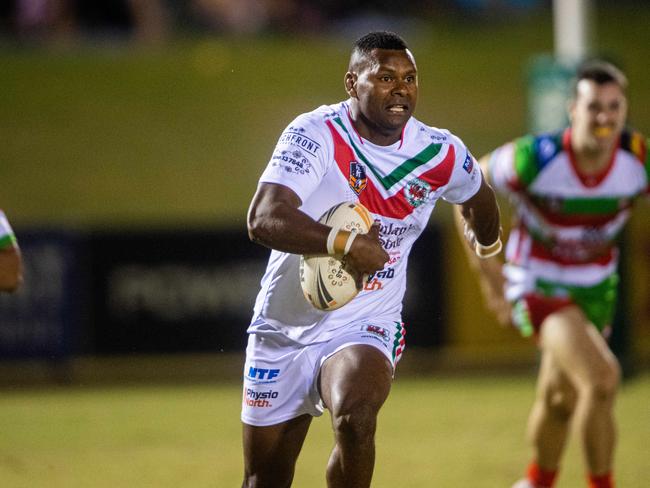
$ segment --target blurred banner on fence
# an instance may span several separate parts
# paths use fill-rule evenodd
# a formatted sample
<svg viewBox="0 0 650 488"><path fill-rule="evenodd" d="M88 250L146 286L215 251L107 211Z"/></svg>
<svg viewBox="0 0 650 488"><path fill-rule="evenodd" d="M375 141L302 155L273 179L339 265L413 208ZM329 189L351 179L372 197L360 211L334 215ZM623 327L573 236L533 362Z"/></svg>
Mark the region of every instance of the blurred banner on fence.
<svg viewBox="0 0 650 488"><path fill-rule="evenodd" d="M0 294L0 358L16 358L39 357L54 359L65 357L79 350L82 333L81 327L86 301L84 279L84 257L85 245L76 234L57 231L42 230L20 232L20 241L23 257L25 282L18 292L12 295Z"/></svg>
<svg viewBox="0 0 650 488"><path fill-rule="evenodd" d="M52 359L89 354L106 355L241 351L245 348L247 327L270 250L250 243L245 230L170 230L96 231L85 233L55 233L47 231L18 231L27 267L24 287L16 294L3 296L0 301L0 358L41 358ZM412 252L409 270L409 288L405 299L404 318L409 330L409 345L434 346L444 344L446 323L442 242L438 227L429 227Z"/></svg>

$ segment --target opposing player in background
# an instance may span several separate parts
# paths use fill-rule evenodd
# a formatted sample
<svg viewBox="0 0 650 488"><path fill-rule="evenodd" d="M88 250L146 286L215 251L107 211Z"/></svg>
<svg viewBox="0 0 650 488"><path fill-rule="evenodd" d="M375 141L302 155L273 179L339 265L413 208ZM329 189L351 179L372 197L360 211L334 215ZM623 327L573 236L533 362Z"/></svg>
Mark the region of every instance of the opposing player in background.
<svg viewBox="0 0 650 488"><path fill-rule="evenodd" d="M463 142L449 132L427 126L412 117L418 93L417 67L413 56L399 35L374 31L355 42L344 81L349 100L299 115L282 133L249 208L248 229L252 240L273 249L251 321L244 374L242 418L245 471L243 487L290 487L296 462L313 416L320 416L326 407L330 412L335 444L325 473L329 487L369 487L375 462L374 437L378 412L389 393L396 364L404 348L404 329L401 320L402 299L406 288L406 265L411 246L422 232L438 198L461 205L468 220L472 243L477 253L484 256L500 250L499 215L494 193L483 181L479 168ZM345 257L349 271L359 276L385 270L379 286L365 287L349 304L327 313L313 308L303 296L298 275L299 255L342 255L346 243L349 250ZM376 220L368 235L352 234L316 222L329 207L344 201L360 201Z"/></svg>
<svg viewBox="0 0 650 488"><path fill-rule="evenodd" d="M496 190L511 197L517 216L506 249L506 265L498 257L471 264L480 271L482 288L488 305L502 322L513 322L525 336L535 335L541 350L541 360L536 399L529 419L528 432L533 448L533 457L524 479L514 487L552 487L558 471L571 420L576 423L587 466L589 487L604 488L613 486L612 468L616 436L613 408L620 376L619 365L606 340L615 309L618 277L617 268L619 251L616 241L629 217L635 199L648 191L650 168L646 139L638 133L625 128L627 109L626 78L620 70L608 63L594 61L583 66L577 74L573 96L569 109L570 127L556 133L519 138L497 149L481 160L484 173Z"/></svg>
<svg viewBox="0 0 650 488"><path fill-rule="evenodd" d="M13 292L19 287L22 282L22 259L15 235L3 211L0 209L0 291L9 292Z"/></svg>

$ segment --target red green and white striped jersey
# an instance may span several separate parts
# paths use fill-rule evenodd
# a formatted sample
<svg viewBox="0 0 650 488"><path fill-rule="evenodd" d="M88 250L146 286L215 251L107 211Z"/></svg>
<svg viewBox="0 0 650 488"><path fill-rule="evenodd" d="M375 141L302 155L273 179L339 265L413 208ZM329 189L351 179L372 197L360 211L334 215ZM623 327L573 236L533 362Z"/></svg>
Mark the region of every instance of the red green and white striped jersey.
<svg viewBox="0 0 650 488"><path fill-rule="evenodd" d="M364 319L382 319L401 323L402 300L406 286L406 266L411 247L427 224L436 202L440 198L453 203L463 203L477 192L481 183L481 171L462 141L448 131L429 127L412 117L406 125L400 140L390 146L378 146L359 136L350 120L348 102L324 106L296 118L283 132L260 181L285 185L293 190L302 200L301 210L316 220L334 205L344 201L360 201L380 225L380 239L390 258L384 269L376 273L353 300L338 310L323 312L312 307L303 297L298 277L299 256L273 250L256 301L253 319L249 331L272 328L301 343L327 339L348 323Z"/></svg>
<svg viewBox="0 0 650 488"><path fill-rule="evenodd" d="M512 197L516 206L517 222L511 233L506 249L506 258L510 265L505 268L510 284L507 294L508 298L515 299L530 290L536 280L566 285L591 286L598 284L616 271L618 256L616 241L629 217L636 198L649 192L650 166L646 139L637 132L624 131L607 167L598 175L585 175L578 170L570 143L572 130L566 129L557 133L522 137L493 151L489 160L489 177L495 189Z"/></svg>
<svg viewBox="0 0 650 488"><path fill-rule="evenodd" d="M12 229L3 211L0 209L0 250L11 247L15 246L16 242L16 239Z"/></svg>

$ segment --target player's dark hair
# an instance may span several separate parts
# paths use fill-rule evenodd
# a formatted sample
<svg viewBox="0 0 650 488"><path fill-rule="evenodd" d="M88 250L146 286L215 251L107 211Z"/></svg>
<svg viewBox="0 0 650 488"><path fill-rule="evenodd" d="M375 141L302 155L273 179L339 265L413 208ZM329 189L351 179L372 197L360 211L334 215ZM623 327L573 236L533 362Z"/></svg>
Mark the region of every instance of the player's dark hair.
<svg viewBox="0 0 650 488"><path fill-rule="evenodd" d="M406 42L398 35L392 32L384 31L374 31L363 36L356 41L353 48L353 52L368 54L374 49L400 50L404 50L408 49Z"/></svg>
<svg viewBox="0 0 650 488"><path fill-rule="evenodd" d="M577 85L580 80L590 80L595 82L596 84L601 85L608 83L615 83L624 91L627 87L628 81L624 73L614 65L608 62L600 60L592 60L584 63L578 68L573 86L574 97L577 93Z"/></svg>

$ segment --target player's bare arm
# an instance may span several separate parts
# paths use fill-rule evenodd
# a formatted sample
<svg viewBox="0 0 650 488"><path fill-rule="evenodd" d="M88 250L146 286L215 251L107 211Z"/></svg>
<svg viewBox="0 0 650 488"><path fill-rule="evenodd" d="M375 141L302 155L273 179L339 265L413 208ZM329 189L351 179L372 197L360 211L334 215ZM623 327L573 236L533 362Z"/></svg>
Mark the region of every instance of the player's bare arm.
<svg viewBox="0 0 650 488"><path fill-rule="evenodd" d="M23 278L22 273L22 260L20 250L16 245L15 246L0 250L0 291L11 292L16 291L22 282Z"/></svg>
<svg viewBox="0 0 650 488"><path fill-rule="evenodd" d="M495 316L502 326L510 325L511 306L504 297L503 291L505 279L502 273L503 261L501 253L481 260L476 254L470 243L464 246L470 267L478 272L480 286L484 301L487 307ZM466 221L462 213L463 207L458 205L455 209L455 221L461 240L466 241ZM479 192L485 191L483 187L490 188L488 181L485 176L487 172L487 158L483 157L480 162L484 177L483 184ZM488 191L478 198L492 199L488 195L494 192Z"/></svg>
<svg viewBox="0 0 650 488"><path fill-rule="evenodd" d="M314 220L299 209L302 202L296 193L286 186L270 183L261 183L251 203L248 214L248 228L249 236L252 241L273 249L294 254L327 254L327 239L331 228ZM380 245L378 226L374 226L368 234L358 235L352 244L347 256L349 268L361 275L371 273L381 269L388 260L388 255Z"/></svg>
<svg viewBox="0 0 650 488"><path fill-rule="evenodd" d="M463 218L476 241L477 249L486 249L496 244L500 239L500 217L499 210L495 195L492 189L483 178L480 188L474 196L460 205L460 212Z"/></svg>

